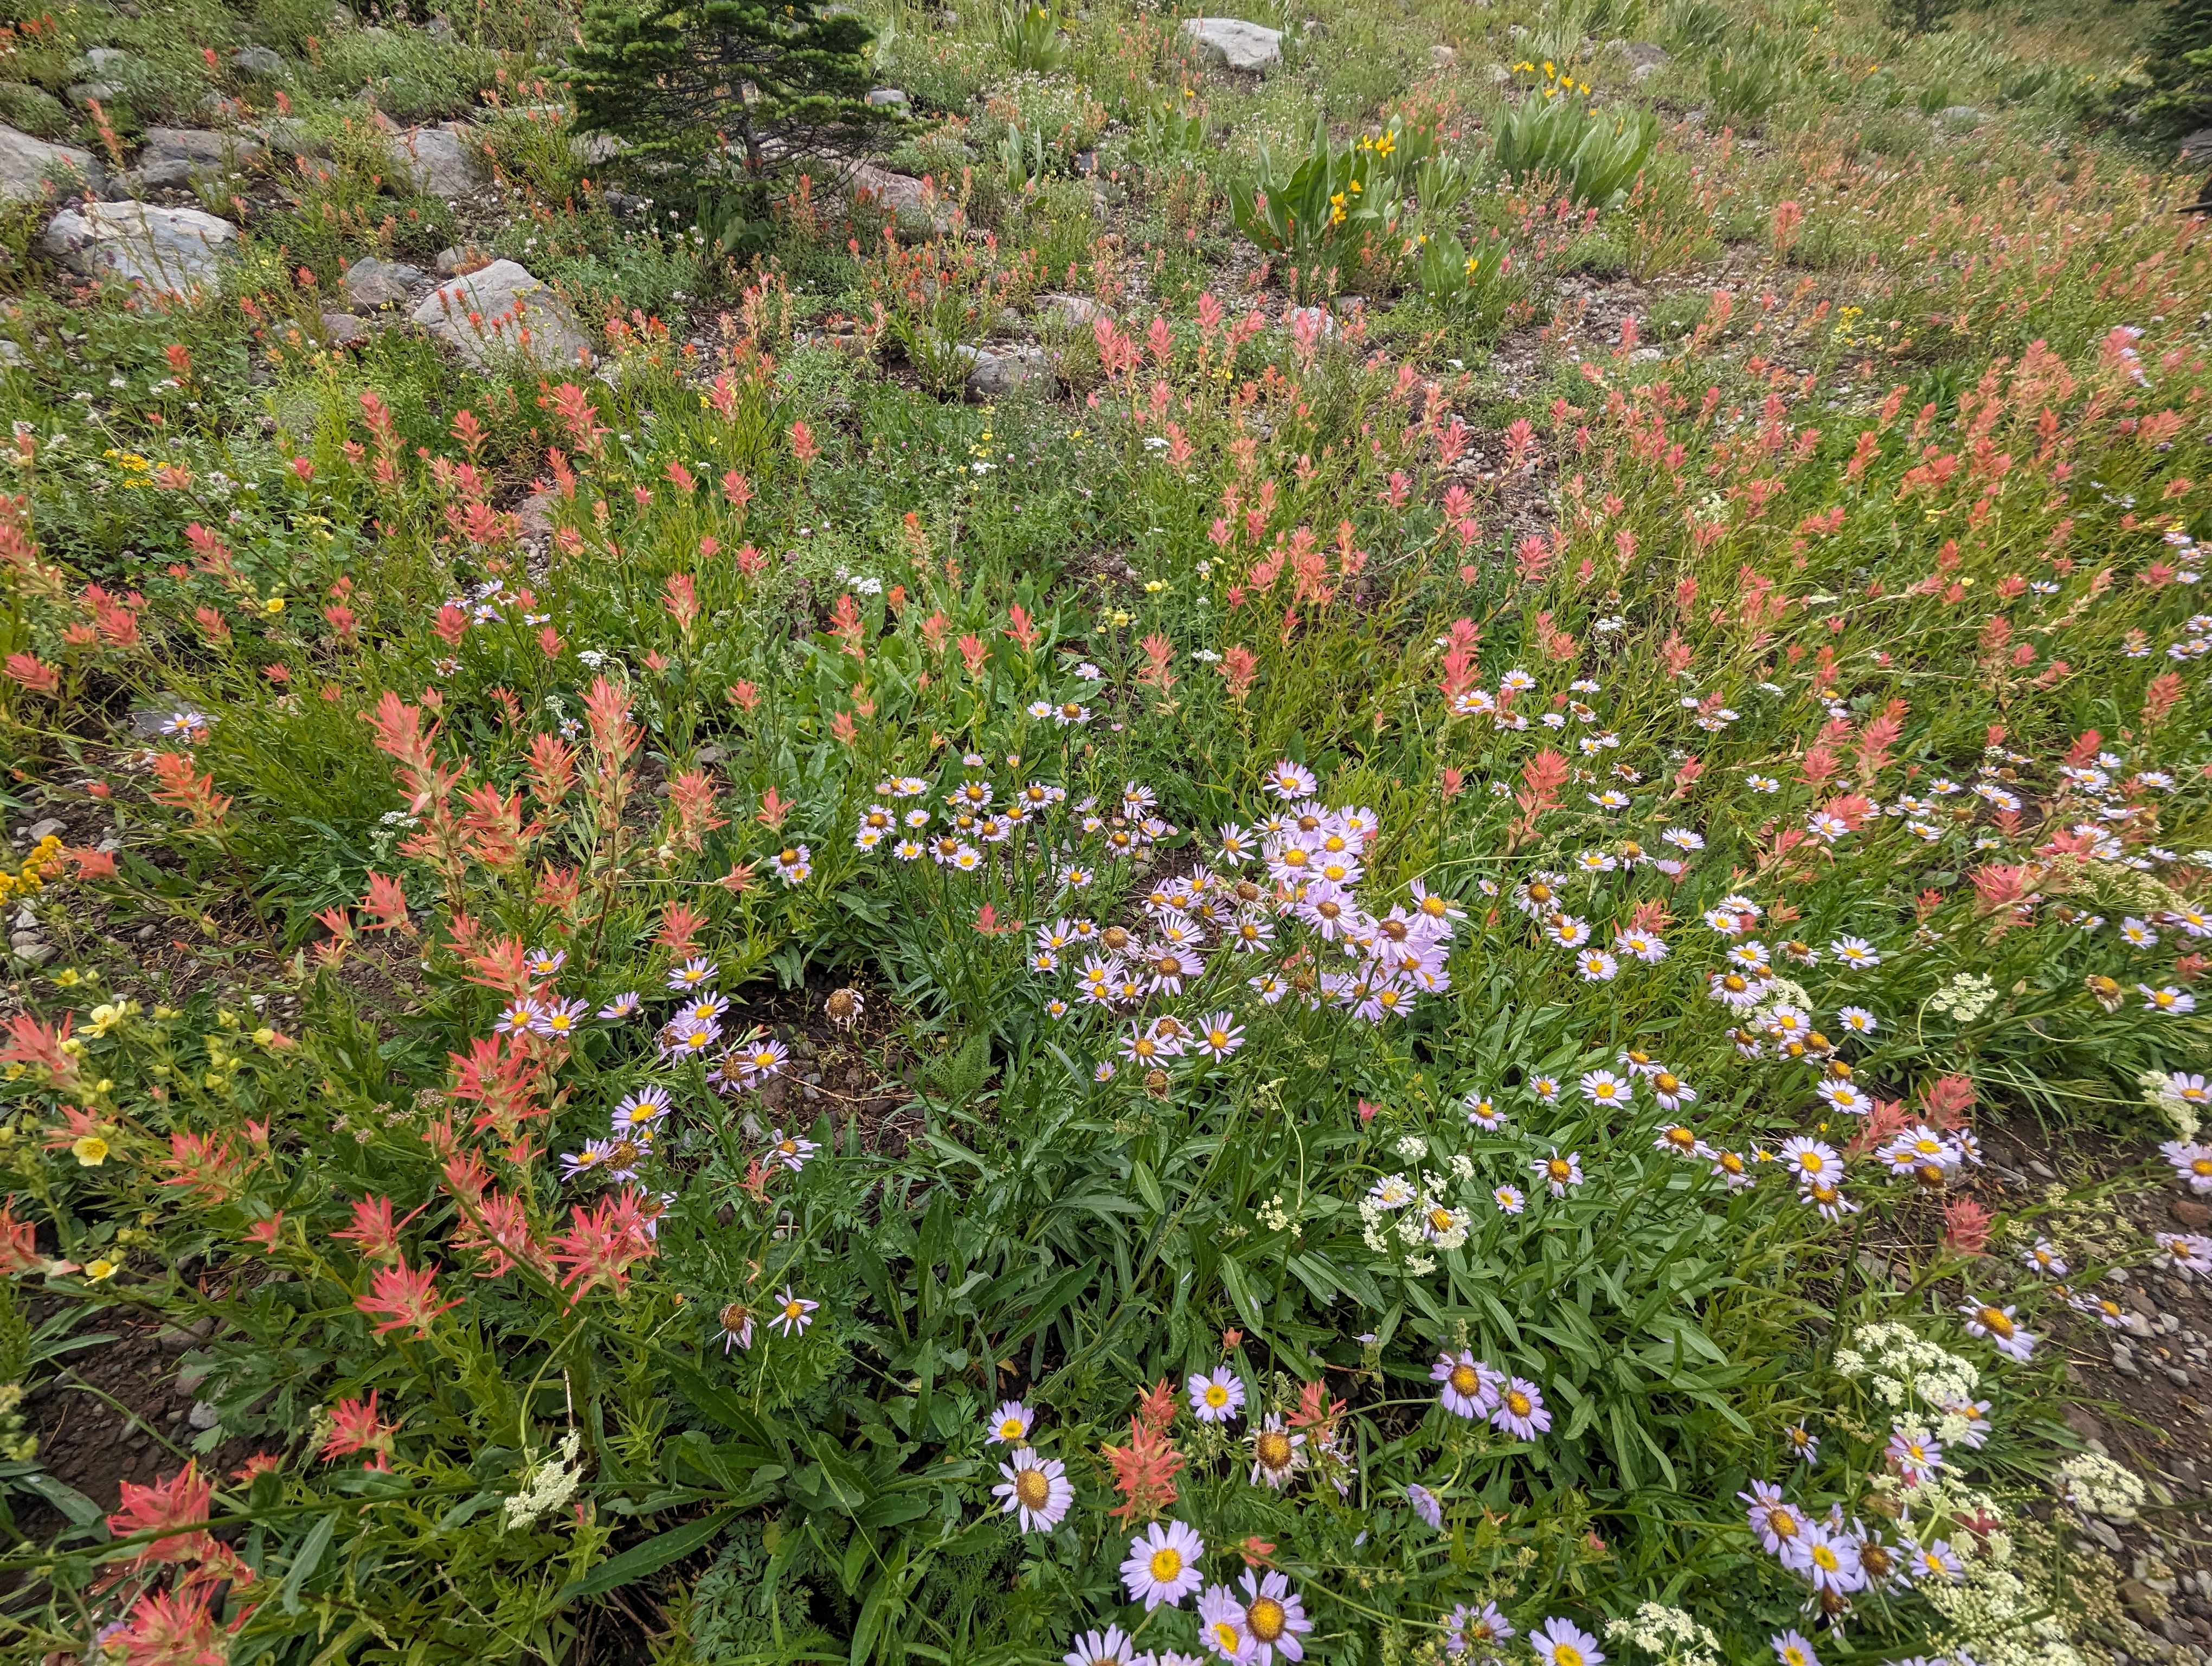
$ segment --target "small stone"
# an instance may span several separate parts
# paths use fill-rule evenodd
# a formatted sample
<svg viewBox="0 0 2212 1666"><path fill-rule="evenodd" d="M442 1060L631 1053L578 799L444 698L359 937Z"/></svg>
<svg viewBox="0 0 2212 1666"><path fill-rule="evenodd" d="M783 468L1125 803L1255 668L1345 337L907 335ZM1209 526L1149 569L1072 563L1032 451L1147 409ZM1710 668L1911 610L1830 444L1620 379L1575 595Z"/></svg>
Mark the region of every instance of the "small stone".
<svg viewBox="0 0 2212 1666"><path fill-rule="evenodd" d="M2058 1177L2055 1171L2039 1159L2030 1158L2027 1165L2031 1173L2045 1181L2055 1182Z"/></svg>
<svg viewBox="0 0 2212 1666"><path fill-rule="evenodd" d="M195 1401L189 1410L187 1422L193 1430L204 1432L216 1427L221 1420L220 1414L215 1405L204 1401Z"/></svg>
<svg viewBox="0 0 2212 1666"><path fill-rule="evenodd" d="M87 50L83 56L83 61L88 69L96 74L112 69L120 70L130 62L130 54L123 49L102 46L95 46Z"/></svg>
<svg viewBox="0 0 2212 1666"><path fill-rule="evenodd" d="M2169 1212L2177 1223L2191 1231L2204 1231L2212 1228L2212 1205L2190 1198L2177 1197L2169 1202Z"/></svg>
<svg viewBox="0 0 2212 1666"><path fill-rule="evenodd" d="M1030 383L1048 381L1052 372L1041 349L1020 346L994 349L981 349L963 345L957 350L969 362L970 368L964 385L968 396L983 403L1003 398Z"/></svg>
<svg viewBox="0 0 2212 1666"><path fill-rule="evenodd" d="M211 1364L192 1364L181 1366L175 1380L174 1392L180 1396L196 1396L197 1389L212 1374L213 1367Z"/></svg>
<svg viewBox="0 0 2212 1666"><path fill-rule="evenodd" d="M361 319L350 313L325 313L319 315L325 342L332 347L345 347L357 344L367 338L371 332L369 325Z"/></svg>
<svg viewBox="0 0 2212 1666"><path fill-rule="evenodd" d="M23 837L34 843L50 836L60 835L65 831L65 824L58 818L46 818L33 823L23 830Z"/></svg>
<svg viewBox="0 0 2212 1666"><path fill-rule="evenodd" d="M171 1352L183 1352L200 1345L214 1332L215 1320L210 1316L193 1321L183 1326L166 1327L157 1331L154 1339L157 1347Z"/></svg>
<svg viewBox="0 0 2212 1666"><path fill-rule="evenodd" d="M42 942L14 949L16 957L33 967L41 967L55 958L57 952L52 945Z"/></svg>
<svg viewBox="0 0 2212 1666"><path fill-rule="evenodd" d="M1457 55L1455 49L1448 45L1439 44L1431 46L1429 50L1429 58L1433 67L1448 68L1456 65Z"/></svg>
<svg viewBox="0 0 2212 1666"><path fill-rule="evenodd" d="M2126 1376L2136 1377L2141 1375L2132 1352L2115 1347L2112 1356L2112 1363L2115 1370Z"/></svg>
<svg viewBox="0 0 2212 1666"><path fill-rule="evenodd" d="M2194 1386L2194 1378L2187 1370L2170 1365L2164 1365L2160 1367L2162 1373L2173 1386L2183 1389L2187 1389Z"/></svg>
<svg viewBox="0 0 2212 1666"><path fill-rule="evenodd" d="M871 89L866 96L866 101L871 106L881 108L905 107L908 103L908 94L902 88L892 87L883 87Z"/></svg>
<svg viewBox="0 0 2212 1666"><path fill-rule="evenodd" d="M1947 107L1942 111L1938 119L1946 125L1954 127L1971 127L1979 125L1984 119L1983 112L1974 106L1961 105Z"/></svg>
<svg viewBox="0 0 2212 1666"><path fill-rule="evenodd" d="M2123 1545L2116 1531L2100 1517L2086 1517L2083 1524L2089 1535L2108 1552L2118 1555L2122 1552Z"/></svg>
<svg viewBox="0 0 2212 1666"><path fill-rule="evenodd" d="M156 928L149 924L141 927L136 934L137 940L143 942L151 941L156 934Z"/></svg>
<svg viewBox="0 0 2212 1666"><path fill-rule="evenodd" d="M517 520L523 537L537 538L550 538L554 529L555 507L558 501L557 496L550 489L531 493L516 508Z"/></svg>
<svg viewBox="0 0 2212 1666"><path fill-rule="evenodd" d="M1620 42L1620 53L1640 81L1672 62L1672 54L1655 43L1644 42Z"/></svg>
<svg viewBox="0 0 2212 1666"><path fill-rule="evenodd" d="M1182 29L1204 56L1219 67L1239 71L1258 73L1281 64L1281 32L1239 19L1198 17L1184 20Z"/></svg>
<svg viewBox="0 0 2212 1666"><path fill-rule="evenodd" d="M283 58L273 50L263 46L252 46L234 52L230 60L233 66L247 74L272 77L282 75L285 67Z"/></svg>

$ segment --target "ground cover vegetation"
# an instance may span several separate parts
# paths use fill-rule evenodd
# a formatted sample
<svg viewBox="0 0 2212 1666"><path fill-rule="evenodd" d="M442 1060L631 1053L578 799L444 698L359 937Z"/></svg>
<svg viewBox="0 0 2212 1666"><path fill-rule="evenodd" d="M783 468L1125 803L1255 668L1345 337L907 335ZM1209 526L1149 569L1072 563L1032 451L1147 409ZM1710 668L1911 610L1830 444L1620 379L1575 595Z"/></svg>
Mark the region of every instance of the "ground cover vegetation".
<svg viewBox="0 0 2212 1666"><path fill-rule="evenodd" d="M82 2L4 25L0 623L9 973L0 1066L0 1628L10 1658L159 1663L502 1661L1481 1662L2088 1666L2205 1657L2212 1590L2200 1549L2212 1040L2197 990L2212 964L2212 615L2203 581L2212 266L2174 149L2178 79L2126 52L2188 19L2081 6L1991 13L1718 0L1288 8L1199 22L1147 9L462 5L366 17L313 0Z"/></svg>

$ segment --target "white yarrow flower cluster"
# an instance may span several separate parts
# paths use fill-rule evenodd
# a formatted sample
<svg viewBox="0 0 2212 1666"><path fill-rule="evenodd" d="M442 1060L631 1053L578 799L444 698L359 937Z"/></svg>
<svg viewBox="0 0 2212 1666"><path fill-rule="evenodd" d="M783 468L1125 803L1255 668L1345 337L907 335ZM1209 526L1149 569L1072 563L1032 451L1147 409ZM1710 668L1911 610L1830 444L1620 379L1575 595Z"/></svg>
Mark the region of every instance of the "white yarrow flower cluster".
<svg viewBox="0 0 2212 1666"><path fill-rule="evenodd" d="M583 1468L575 1462L580 1444L580 1432L572 1430L563 1439L556 1455L527 1470L522 1491L504 1501L503 1531L514 1531L526 1528L542 1516L560 1511L572 1498L580 1481Z"/></svg>
<svg viewBox="0 0 2212 1666"><path fill-rule="evenodd" d="M1950 1014L1960 1025L1972 1023L1997 999L1997 989L1991 979L1980 974L1960 973L1928 999L1927 1008L1936 1012Z"/></svg>
<svg viewBox="0 0 2212 1666"><path fill-rule="evenodd" d="M1648 1601L1639 1605L1632 1619L1613 1619L1607 1623L1606 1633L1608 1640L1629 1643L1668 1666L1720 1666L1724 1657L1718 1639L1710 1629L1696 1621L1686 1611Z"/></svg>
<svg viewBox="0 0 2212 1666"><path fill-rule="evenodd" d="M1837 1353L1834 1364L1838 1374L1854 1380L1863 1378L1877 1400L1894 1411L1917 1406L1940 1416L1952 1414L1952 1408L1972 1402L1980 1376L1974 1364L1927 1341L1902 1324L1886 1322L1856 1327L1850 1336L1851 1347Z"/></svg>
<svg viewBox="0 0 2212 1666"><path fill-rule="evenodd" d="M2118 1522L2133 1521L2148 1496L2144 1481L2132 1471L2111 1458L2092 1452L2084 1452L2069 1458L2058 1466L2061 1493L2067 1501L2086 1512Z"/></svg>
<svg viewBox="0 0 2212 1666"><path fill-rule="evenodd" d="M2202 1126L2197 1108L2180 1096L2174 1076L2166 1072L2154 1070L2142 1072L2137 1079L2144 1103L2158 1110L2165 1116L2183 1142L2194 1142Z"/></svg>

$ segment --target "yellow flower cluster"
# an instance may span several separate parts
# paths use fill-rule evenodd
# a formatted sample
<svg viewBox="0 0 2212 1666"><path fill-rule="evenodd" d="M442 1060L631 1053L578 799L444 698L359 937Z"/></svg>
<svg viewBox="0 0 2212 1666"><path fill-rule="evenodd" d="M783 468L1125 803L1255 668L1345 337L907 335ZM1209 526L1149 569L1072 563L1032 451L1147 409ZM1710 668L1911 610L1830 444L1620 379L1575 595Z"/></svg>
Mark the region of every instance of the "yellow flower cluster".
<svg viewBox="0 0 2212 1666"><path fill-rule="evenodd" d="M42 870L59 857L63 846L59 836L49 835L41 839L24 860L19 872L11 873L0 869L0 902L14 896L33 894L44 887Z"/></svg>
<svg viewBox="0 0 2212 1666"><path fill-rule="evenodd" d="M116 463L124 474L123 484L127 488L143 487L148 484L152 465L149 460L134 453L123 452L112 447L104 451L103 457Z"/></svg>

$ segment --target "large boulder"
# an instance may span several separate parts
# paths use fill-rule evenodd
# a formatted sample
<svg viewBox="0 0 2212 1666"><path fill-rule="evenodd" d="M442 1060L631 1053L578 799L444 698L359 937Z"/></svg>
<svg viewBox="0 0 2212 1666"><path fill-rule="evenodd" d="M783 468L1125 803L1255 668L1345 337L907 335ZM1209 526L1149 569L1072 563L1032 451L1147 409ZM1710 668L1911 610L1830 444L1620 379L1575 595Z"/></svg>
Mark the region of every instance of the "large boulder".
<svg viewBox="0 0 2212 1666"><path fill-rule="evenodd" d="M466 143L467 126L451 122L431 127L419 127L395 136L392 141L396 161L408 185L416 194L446 198L460 197L474 190L484 177L480 164Z"/></svg>
<svg viewBox="0 0 2212 1666"><path fill-rule="evenodd" d="M855 199L868 198L892 215L899 228L905 233L943 235L951 230L950 202L928 181L863 161L852 164L847 173L848 184Z"/></svg>
<svg viewBox="0 0 2212 1666"><path fill-rule="evenodd" d="M573 368L590 359L590 344L574 316L545 284L515 261L501 259L441 285L425 297L410 315L412 321L452 345L471 363L483 369L500 358L521 356L544 368Z"/></svg>
<svg viewBox="0 0 2212 1666"><path fill-rule="evenodd" d="M258 160L265 148L252 137L202 130L155 126L146 129L141 165L154 161L183 161L203 171L245 165Z"/></svg>
<svg viewBox="0 0 2212 1666"><path fill-rule="evenodd" d="M402 305L410 298L410 286L424 276L416 267L371 256L358 260L344 273L343 288L349 304L357 310L372 311Z"/></svg>
<svg viewBox="0 0 2212 1666"><path fill-rule="evenodd" d="M1222 68L1248 72L1262 72L1280 64L1282 34L1278 31L1239 19L1200 17L1186 19L1182 27L1203 57Z"/></svg>
<svg viewBox="0 0 2212 1666"><path fill-rule="evenodd" d="M79 189L98 185L102 172L89 151L42 141L9 127L0 125L0 202L37 202L56 193L56 185L76 182Z"/></svg>
<svg viewBox="0 0 2212 1666"><path fill-rule="evenodd" d="M233 223L196 209L154 207L137 203L93 203L55 216L43 239L47 251L88 277L114 277L175 294L214 283L234 247L239 233Z"/></svg>
<svg viewBox="0 0 2212 1666"><path fill-rule="evenodd" d="M155 127L146 131L144 149L134 170L124 180L143 189L184 186L200 177L217 176L243 167L265 155L263 146L251 138L204 130Z"/></svg>

